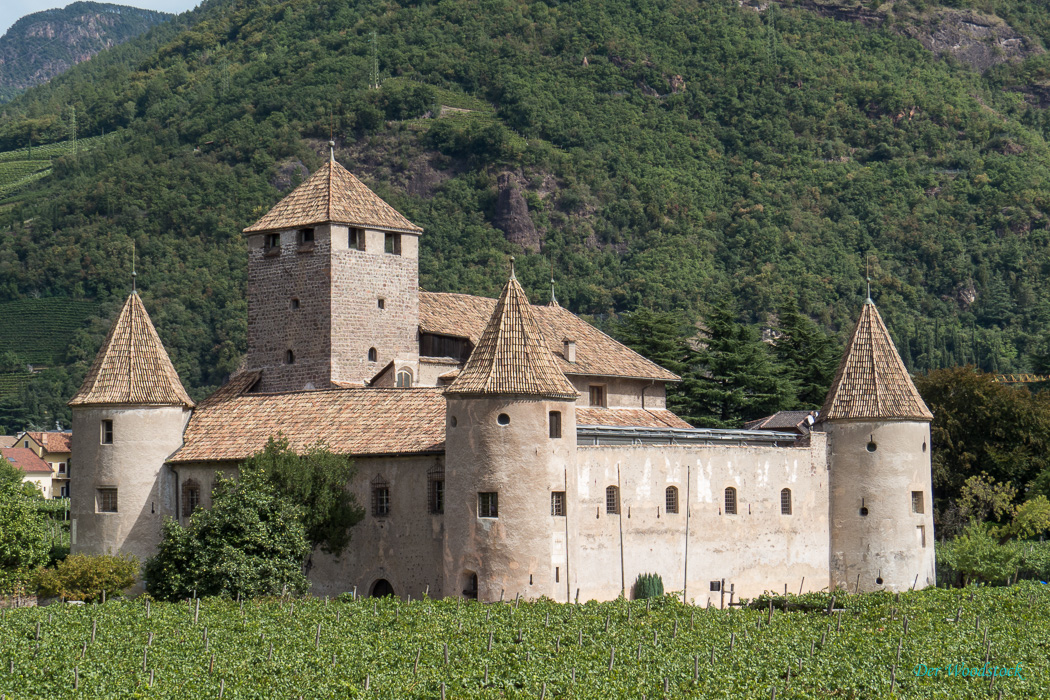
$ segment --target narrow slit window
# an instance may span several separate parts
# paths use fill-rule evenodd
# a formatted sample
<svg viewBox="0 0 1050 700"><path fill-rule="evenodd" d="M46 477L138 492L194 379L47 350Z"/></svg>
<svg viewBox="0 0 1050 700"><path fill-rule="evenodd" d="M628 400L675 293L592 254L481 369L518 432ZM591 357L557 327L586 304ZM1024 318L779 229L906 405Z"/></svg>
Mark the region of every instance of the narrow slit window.
<svg viewBox="0 0 1050 700"><path fill-rule="evenodd" d="M373 347L368 350L367 357L369 362L376 362L378 358L378 354L376 348Z"/></svg>
<svg viewBox="0 0 1050 700"><path fill-rule="evenodd" d="M780 495L781 505L781 511L782 515L792 515L792 505L791 490L787 488L783 488Z"/></svg>
<svg viewBox="0 0 1050 700"><path fill-rule="evenodd" d="M560 516L562 517L566 515L566 495L564 491L553 491L551 494L551 516Z"/></svg>
<svg viewBox="0 0 1050 700"><path fill-rule="evenodd" d="M443 514L444 510L444 471L443 467L435 466L428 471L428 512L432 514Z"/></svg>
<svg viewBox="0 0 1050 700"><path fill-rule="evenodd" d="M620 514L620 501L619 488L616 486L609 486L606 490L606 510L607 514Z"/></svg>
<svg viewBox="0 0 1050 700"><path fill-rule="evenodd" d="M380 476L376 476L371 482L372 504L372 515L375 517L386 517L390 515L391 505L390 490L388 482Z"/></svg>
<svg viewBox="0 0 1050 700"><path fill-rule="evenodd" d="M922 491L911 491L912 509L913 513L922 514L924 513L924 497Z"/></svg>
<svg viewBox="0 0 1050 700"><path fill-rule="evenodd" d="M724 494L725 514L737 514L737 493L735 487L726 487Z"/></svg>
<svg viewBox="0 0 1050 700"><path fill-rule="evenodd" d="M114 434L113 425L113 420L107 419L101 421L101 444L113 444L113 438Z"/></svg>
<svg viewBox="0 0 1050 700"><path fill-rule="evenodd" d="M498 518L498 492L478 492L478 518Z"/></svg>
<svg viewBox="0 0 1050 700"><path fill-rule="evenodd" d="M562 437L562 420L561 422L562 415L560 411L551 411L549 414L549 437L552 439L557 439Z"/></svg>
<svg viewBox="0 0 1050 700"><path fill-rule="evenodd" d="M665 511L669 514L677 514L679 511L679 492L677 487L673 486L668 486L665 491Z"/></svg>
<svg viewBox="0 0 1050 700"><path fill-rule="evenodd" d="M294 364L295 360L294 354L292 350L287 350L285 359L287 364Z"/></svg>

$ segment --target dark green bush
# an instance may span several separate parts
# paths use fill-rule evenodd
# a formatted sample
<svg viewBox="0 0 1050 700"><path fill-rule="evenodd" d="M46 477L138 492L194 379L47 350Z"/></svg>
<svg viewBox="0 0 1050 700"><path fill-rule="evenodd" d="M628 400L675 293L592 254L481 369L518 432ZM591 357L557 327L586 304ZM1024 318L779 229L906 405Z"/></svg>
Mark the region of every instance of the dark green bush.
<svg viewBox="0 0 1050 700"><path fill-rule="evenodd" d="M109 598L120 593L135 584L139 571L139 562L135 557L103 555L96 556L78 554L68 556L53 569L39 569L33 579L39 595L47 597L56 596L71 600L79 600L90 602L101 598L103 590Z"/></svg>
<svg viewBox="0 0 1050 700"><path fill-rule="evenodd" d="M664 595L664 586L660 575L647 573L639 575L634 585L634 599L640 599L654 598Z"/></svg>

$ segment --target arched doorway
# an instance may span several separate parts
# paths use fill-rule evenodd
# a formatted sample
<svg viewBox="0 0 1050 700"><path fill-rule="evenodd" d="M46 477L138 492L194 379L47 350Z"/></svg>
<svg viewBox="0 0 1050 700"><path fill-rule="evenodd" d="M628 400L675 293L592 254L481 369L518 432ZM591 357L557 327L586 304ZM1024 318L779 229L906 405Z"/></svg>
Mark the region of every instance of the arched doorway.
<svg viewBox="0 0 1050 700"><path fill-rule="evenodd" d="M385 579L379 579L372 585L370 596L375 597L393 596L395 593L393 588L389 581Z"/></svg>

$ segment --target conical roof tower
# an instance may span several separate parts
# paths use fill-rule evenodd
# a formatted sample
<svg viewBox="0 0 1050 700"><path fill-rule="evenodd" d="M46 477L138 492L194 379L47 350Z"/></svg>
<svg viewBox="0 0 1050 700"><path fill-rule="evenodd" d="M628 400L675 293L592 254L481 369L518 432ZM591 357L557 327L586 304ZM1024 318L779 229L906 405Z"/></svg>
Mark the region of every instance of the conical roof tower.
<svg viewBox="0 0 1050 700"><path fill-rule="evenodd" d="M97 355L80 389L70 402L69 406L115 405L165 405L192 408L194 404L187 394L136 291L129 296Z"/></svg>
<svg viewBox="0 0 1050 700"><path fill-rule="evenodd" d="M865 303L820 413L819 421L859 419L874 419L930 421L933 417L912 381L881 317L870 297Z"/></svg>
<svg viewBox="0 0 1050 700"><path fill-rule="evenodd" d="M579 394L558 367L544 340L527 297L512 271L511 275L498 300L493 313L476 347L458 377L446 391L450 394L485 394L518 395L565 399L573 399Z"/></svg>

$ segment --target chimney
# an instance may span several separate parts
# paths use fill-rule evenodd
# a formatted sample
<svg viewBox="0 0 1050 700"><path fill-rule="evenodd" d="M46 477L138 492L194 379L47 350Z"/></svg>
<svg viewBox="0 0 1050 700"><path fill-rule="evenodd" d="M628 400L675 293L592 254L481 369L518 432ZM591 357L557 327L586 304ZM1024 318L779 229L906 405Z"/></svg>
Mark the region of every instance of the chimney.
<svg viewBox="0 0 1050 700"><path fill-rule="evenodd" d="M567 339L563 341L563 356L567 362L574 364L576 361L576 341Z"/></svg>

